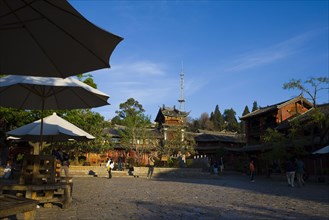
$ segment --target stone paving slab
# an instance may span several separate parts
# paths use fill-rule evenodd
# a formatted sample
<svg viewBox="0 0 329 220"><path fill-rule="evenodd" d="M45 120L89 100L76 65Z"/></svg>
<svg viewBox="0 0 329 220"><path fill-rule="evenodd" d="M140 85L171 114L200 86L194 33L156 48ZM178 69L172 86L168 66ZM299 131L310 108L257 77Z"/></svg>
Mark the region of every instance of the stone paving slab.
<svg viewBox="0 0 329 220"><path fill-rule="evenodd" d="M119 219L141 219L145 220L152 219L200 219L204 220L217 219L299 219L329 220L329 184L307 183L304 187L298 188L288 187L285 181L275 181L257 176L255 182L250 182L247 175L226 173L221 176L211 176L203 178L167 178L155 179L118 177L110 179L97 177L93 178L74 178L73 205L68 209L62 209L56 206L49 208L41 207L37 209L36 219ZM22 220L22 215L17 217Z"/></svg>

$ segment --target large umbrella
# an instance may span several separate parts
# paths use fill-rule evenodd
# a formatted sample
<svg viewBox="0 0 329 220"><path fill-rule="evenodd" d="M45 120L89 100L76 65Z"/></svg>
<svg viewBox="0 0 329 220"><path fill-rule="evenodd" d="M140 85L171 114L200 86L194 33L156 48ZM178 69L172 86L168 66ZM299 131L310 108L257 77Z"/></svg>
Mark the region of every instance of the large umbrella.
<svg viewBox="0 0 329 220"><path fill-rule="evenodd" d="M21 75L42 76L59 77L63 78L103 68L110 67L109 62L111 54L122 38L97 27L86 19L65 0L0 0L0 74L11 75Z"/></svg>
<svg viewBox="0 0 329 220"><path fill-rule="evenodd" d="M14 76L7 76L0 79L0 106L21 109L37 110L79 109L97 107L109 104L107 101L109 96L102 92L74 78L64 78L66 79L51 77Z"/></svg>
<svg viewBox="0 0 329 220"><path fill-rule="evenodd" d="M328 146L321 148L313 152L312 154L328 154L329 152L329 144Z"/></svg>
<svg viewBox="0 0 329 220"><path fill-rule="evenodd" d="M95 137L84 131L73 124L67 121L60 117L55 113L43 119L43 141L51 142L66 141L72 139L82 141L91 140L95 138ZM41 119L31 123L10 131L6 133L15 137L19 137L24 140L34 141L38 141L40 139Z"/></svg>
<svg viewBox="0 0 329 220"><path fill-rule="evenodd" d="M88 85L73 78L66 78L64 79L60 78L42 77L22 76L7 76L0 79L0 107L8 107L20 109L29 109L42 110L42 114L44 109L77 109L97 107L110 104L107 101L109 96L102 92L89 86ZM40 139L40 144L41 146L43 135L43 114L41 118Z"/></svg>

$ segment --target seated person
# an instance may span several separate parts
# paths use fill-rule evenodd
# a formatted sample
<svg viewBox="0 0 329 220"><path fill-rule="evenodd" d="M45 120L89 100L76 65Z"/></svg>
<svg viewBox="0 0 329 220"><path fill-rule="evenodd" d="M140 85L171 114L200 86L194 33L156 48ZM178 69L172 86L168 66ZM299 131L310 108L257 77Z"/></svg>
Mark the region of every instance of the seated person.
<svg viewBox="0 0 329 220"><path fill-rule="evenodd" d="M6 166L4 170L4 173L3 178L5 179L9 179L12 175L12 168L10 162L8 161Z"/></svg>

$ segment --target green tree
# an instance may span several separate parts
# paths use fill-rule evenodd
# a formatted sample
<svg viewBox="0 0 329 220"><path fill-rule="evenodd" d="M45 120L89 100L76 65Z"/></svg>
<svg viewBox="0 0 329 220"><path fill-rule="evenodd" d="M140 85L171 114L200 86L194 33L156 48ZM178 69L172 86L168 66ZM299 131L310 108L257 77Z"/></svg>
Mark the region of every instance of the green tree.
<svg viewBox="0 0 329 220"><path fill-rule="evenodd" d="M225 121L226 121L226 129L227 131L236 132L240 132L240 128L238 122L236 118L236 113L232 108L230 109L225 109L224 112L223 116Z"/></svg>
<svg viewBox="0 0 329 220"><path fill-rule="evenodd" d="M224 120L222 115L219 109L219 107L217 104L214 111L211 115L210 120L211 121L212 121L214 128L214 130L220 131L223 130L224 126Z"/></svg>
<svg viewBox="0 0 329 220"><path fill-rule="evenodd" d="M77 75L78 80L79 80L92 87L96 89L97 89L97 85L94 81L92 77L94 77L90 74L81 74Z"/></svg>
<svg viewBox="0 0 329 220"><path fill-rule="evenodd" d="M174 127L169 130L169 129L165 132L167 132L167 138L164 145L166 147L162 150L165 152L163 152L164 154L169 156L175 154L177 154L182 148L184 144L183 133L182 129L179 127Z"/></svg>
<svg viewBox="0 0 329 220"><path fill-rule="evenodd" d="M241 133L245 133L245 121L241 121L240 124L241 129ZM246 105L242 114L242 116L244 116L250 113L248 106Z"/></svg>
<svg viewBox="0 0 329 220"><path fill-rule="evenodd" d="M252 112L259 109L259 105L258 107L257 101L254 101L253 103Z"/></svg>
<svg viewBox="0 0 329 220"><path fill-rule="evenodd" d="M250 113L248 106L246 105L242 114L242 116L244 116Z"/></svg>
<svg viewBox="0 0 329 220"><path fill-rule="evenodd" d="M115 125L123 125L123 123L121 119L117 114L116 116L114 116L111 120L111 124L113 125L117 124Z"/></svg>
<svg viewBox="0 0 329 220"><path fill-rule="evenodd" d="M148 128L151 124L150 117L145 115L143 107L138 101L130 97L126 102L119 104L120 110L116 111L117 115L120 117L125 128L124 130L120 132L121 136L122 136L122 140L121 144L128 150L134 150L136 154L137 158L137 164L140 164L141 160L140 160L142 155L150 146L145 143L150 143L151 137L149 133Z"/></svg>
<svg viewBox="0 0 329 220"><path fill-rule="evenodd" d="M113 149L112 145L109 141L108 134L104 133L104 129L111 126L109 122L105 121L103 116L98 113L93 112L89 109L78 109L72 110L66 112L61 115L59 115L65 119L83 130L89 133L96 138L92 140L87 142L68 142L64 144L71 152L74 152L75 156L79 156L82 153L89 153L87 152L96 153L103 153L110 149Z"/></svg>
<svg viewBox="0 0 329 220"><path fill-rule="evenodd" d="M136 100L132 98L130 98L125 102L120 104L119 106L120 110L116 111L116 114L122 119L126 118L126 117L131 115L134 116L138 115L141 113L145 112L142 105Z"/></svg>
<svg viewBox="0 0 329 220"><path fill-rule="evenodd" d="M0 129L3 129L4 132L6 132L22 126L29 123L33 122L33 121L38 119L31 114L31 111L19 110L17 109L0 107L0 125L1 125Z"/></svg>

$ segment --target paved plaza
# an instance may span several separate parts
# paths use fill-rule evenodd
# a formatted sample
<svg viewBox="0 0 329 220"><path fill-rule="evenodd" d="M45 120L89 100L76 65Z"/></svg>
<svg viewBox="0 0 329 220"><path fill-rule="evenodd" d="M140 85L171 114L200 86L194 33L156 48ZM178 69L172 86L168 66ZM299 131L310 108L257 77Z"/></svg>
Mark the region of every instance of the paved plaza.
<svg viewBox="0 0 329 220"><path fill-rule="evenodd" d="M50 208L41 207L37 209L36 219L140 219L146 220L151 219L256 219L329 219L329 184L308 183L303 187L289 188L283 179L278 180L268 179L264 177L256 177L256 182L250 182L247 175L235 173L225 173L217 178L211 175L198 178L163 178L153 179L126 177L115 177L111 179L96 177L74 178L73 205L68 209L62 209L57 206Z"/></svg>

